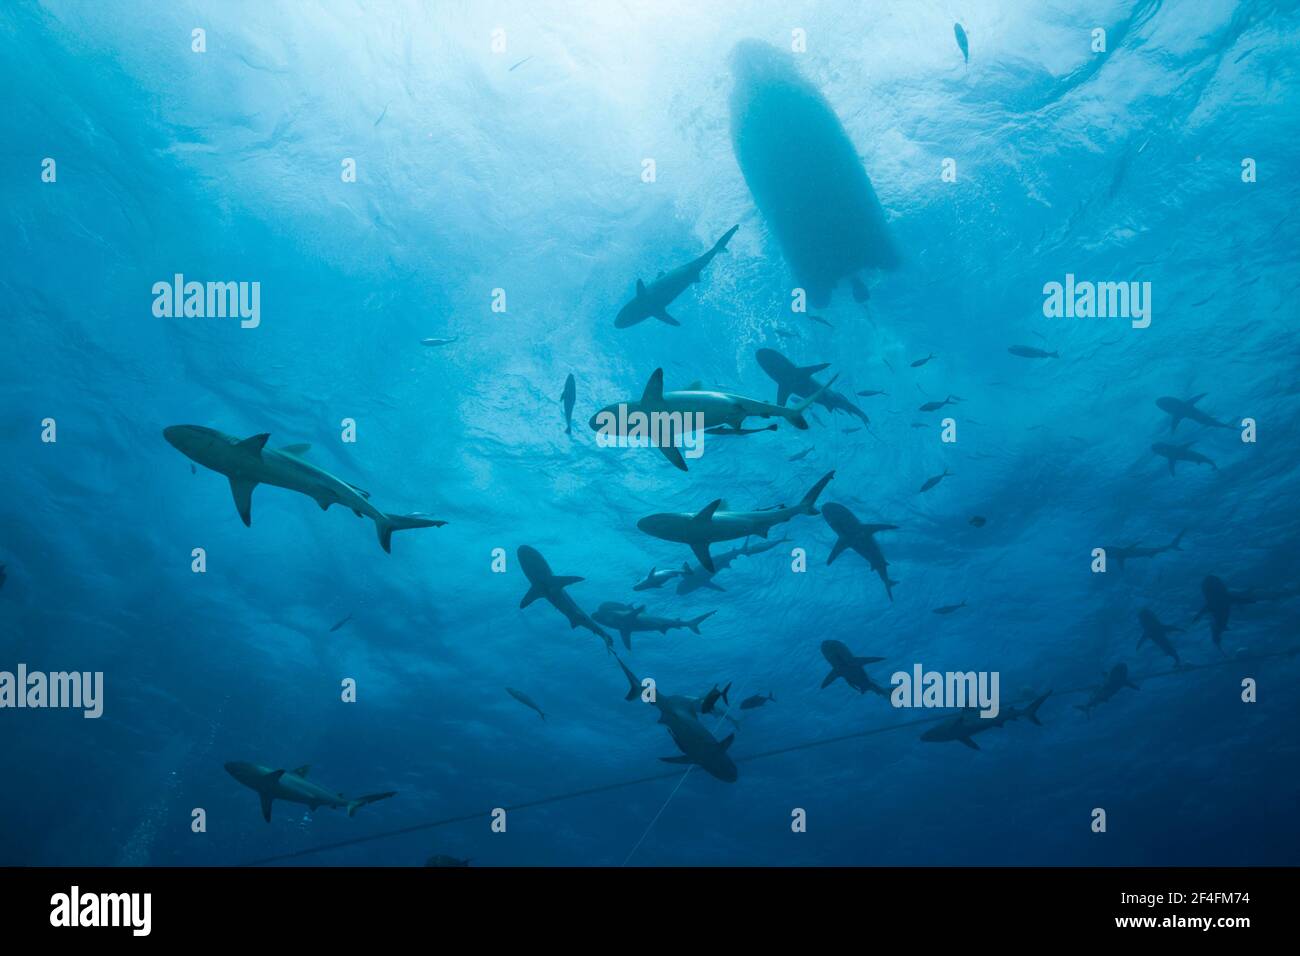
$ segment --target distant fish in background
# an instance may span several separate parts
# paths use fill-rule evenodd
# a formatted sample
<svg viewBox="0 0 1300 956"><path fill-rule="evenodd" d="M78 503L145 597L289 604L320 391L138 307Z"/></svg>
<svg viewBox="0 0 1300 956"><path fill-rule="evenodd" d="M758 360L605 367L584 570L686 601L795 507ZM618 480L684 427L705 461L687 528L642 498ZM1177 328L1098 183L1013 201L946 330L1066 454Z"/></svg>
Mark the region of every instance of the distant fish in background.
<svg viewBox="0 0 1300 956"><path fill-rule="evenodd" d="M1011 354L1020 357L1035 359L1059 358L1059 352L1048 352L1033 346L1017 345L1013 345L1006 350Z"/></svg>
<svg viewBox="0 0 1300 956"><path fill-rule="evenodd" d="M424 867L441 867L445 868L466 867L470 866L471 859L463 859L446 855L432 855L426 861Z"/></svg>
<svg viewBox="0 0 1300 956"><path fill-rule="evenodd" d="M532 60L535 57L531 55L518 61L508 68L508 72L512 72L521 66Z"/></svg>
<svg viewBox="0 0 1300 956"><path fill-rule="evenodd" d="M775 701L774 693L770 692L766 695L754 695L747 698L742 701L739 706L739 710L748 710L757 708L763 706L769 701Z"/></svg>
<svg viewBox="0 0 1300 956"><path fill-rule="evenodd" d="M801 336L796 332L779 328L773 330L776 335L784 339L801 339Z"/></svg>
<svg viewBox="0 0 1300 956"><path fill-rule="evenodd" d="M1149 640L1164 653L1173 658L1175 665L1181 666L1181 662L1177 650L1169 639L1168 634L1183 632L1183 628L1162 624L1151 609L1145 608L1139 611L1138 619L1142 632L1137 642L1137 647L1141 648L1143 641Z"/></svg>
<svg viewBox="0 0 1300 956"><path fill-rule="evenodd" d="M572 415L576 398L576 383L574 375L570 373L567 377L562 392L561 399L566 423L565 434L571 434Z"/></svg>
<svg viewBox="0 0 1300 956"><path fill-rule="evenodd" d="M969 47L967 35L962 25L957 21L954 25L954 33L958 47L962 53L965 65L969 63Z"/></svg>
<svg viewBox="0 0 1300 956"><path fill-rule="evenodd" d="M834 328L834 326L826 320L817 315L811 314L805 314L805 317L809 320L820 324L829 328Z"/></svg>
<svg viewBox="0 0 1300 956"><path fill-rule="evenodd" d="M1115 561L1118 569L1123 571L1126 561L1138 558L1151 558L1170 551L1182 551L1180 543L1186 531L1180 531L1166 546L1147 547L1135 545L1131 546L1102 545L1108 560Z"/></svg>
<svg viewBox="0 0 1300 956"><path fill-rule="evenodd" d="M197 474L197 470L196 466L192 463L190 466L191 474Z"/></svg>
<svg viewBox="0 0 1300 956"><path fill-rule="evenodd" d="M1090 717L1092 709L1100 704L1108 701L1126 687L1135 690L1141 689L1128 677L1128 669L1126 663L1118 663L1109 672L1102 675L1102 684L1093 690L1089 699L1085 704L1075 706Z"/></svg>
<svg viewBox="0 0 1300 956"><path fill-rule="evenodd" d="M870 397L889 394L887 392L880 390L863 390L855 392L859 397Z"/></svg>
<svg viewBox="0 0 1300 956"><path fill-rule="evenodd" d="M979 528L984 527L987 522L987 518L977 515L972 517L968 520L970 525Z"/></svg>
<svg viewBox="0 0 1300 956"><path fill-rule="evenodd" d="M453 343L457 341L456 337L450 338L425 338L421 340L421 345L428 347L442 347Z"/></svg>
<svg viewBox="0 0 1300 956"><path fill-rule="evenodd" d="M927 479L920 488L918 493L924 493L930 490L937 485L946 477L953 476L951 472L946 467L941 474Z"/></svg>
<svg viewBox="0 0 1300 956"><path fill-rule="evenodd" d="M6 579L6 565L0 563L0 589L3 589Z"/></svg>
<svg viewBox="0 0 1300 956"><path fill-rule="evenodd" d="M702 272L718 254L726 250L726 246L738 229L738 224L726 232L709 251L688 263L658 277L647 287L639 277L636 282L636 293L634 298L623 306L614 322L615 328L628 328L652 317L671 326L680 326L679 322L667 312L667 307L690 286L700 282Z"/></svg>
<svg viewBox="0 0 1300 956"><path fill-rule="evenodd" d="M336 632L353 619L353 615L350 613L330 627L328 632L332 633Z"/></svg>
<svg viewBox="0 0 1300 956"><path fill-rule="evenodd" d="M932 613L939 615L948 615L953 613L962 608L968 607L964 599L961 603L954 605L949 605L943 606L933 609Z"/></svg>
<svg viewBox="0 0 1300 956"><path fill-rule="evenodd" d="M730 57L734 84L730 100L730 127L734 154L751 193L796 280L816 310L827 306L838 283L866 269L893 269L900 261L882 208L855 147L829 102L799 71L791 53L752 39L737 43Z"/></svg>
<svg viewBox="0 0 1300 956"><path fill-rule="evenodd" d="M728 696L732 684L730 682L723 688L719 689L716 684L713 687L705 696L699 710L703 714L710 714L714 711L717 702L720 698L726 706L730 707Z"/></svg>
<svg viewBox="0 0 1300 956"><path fill-rule="evenodd" d="M519 605L522 610L539 599L545 599L569 621L572 630L582 626L602 638L608 650L612 653L613 643L611 636L585 612L581 610L565 589L584 580L581 576L556 576L542 555L534 548L525 545L518 547L517 554L520 566L529 582L529 588Z"/></svg>
<svg viewBox="0 0 1300 956"><path fill-rule="evenodd" d="M841 430L843 434L853 434L858 432L862 430L860 426L851 427L842 429Z"/></svg>
<svg viewBox="0 0 1300 956"><path fill-rule="evenodd" d="M1209 464L1213 470L1217 471L1217 465L1206 456L1198 452L1191 450L1191 445L1195 443L1190 441L1181 445L1159 442L1152 444L1151 449L1155 454L1167 459L1170 475L1176 475L1176 462L1182 461L1197 464Z"/></svg>
<svg viewBox="0 0 1300 956"><path fill-rule="evenodd" d="M815 449L815 445L810 447L799 452L789 457L787 462L795 462L803 460L806 457Z"/></svg>
<svg viewBox="0 0 1300 956"><path fill-rule="evenodd" d="M910 363L912 368L918 368L923 366L936 357L933 352L925 357L914 361Z"/></svg>
<svg viewBox="0 0 1300 956"><path fill-rule="evenodd" d="M1231 429L1235 426L1216 420L1194 406L1209 393L1202 393L1184 401L1170 397L1161 397L1156 400L1156 405L1171 416L1170 427L1171 432L1175 431L1182 420L1186 419L1208 427Z"/></svg>
<svg viewBox="0 0 1300 956"><path fill-rule="evenodd" d="M542 720L546 720L546 715L538 705L525 693L509 687L504 688L510 696L539 715Z"/></svg>
<svg viewBox="0 0 1300 956"><path fill-rule="evenodd" d="M931 412L939 410L948 405L962 401L959 397L952 395L948 395L946 399L942 401L933 401L927 402L920 406L918 410L924 412Z"/></svg>
<svg viewBox="0 0 1300 956"><path fill-rule="evenodd" d="M930 427L925 423L917 423L913 422L910 427L913 429L924 428Z"/></svg>

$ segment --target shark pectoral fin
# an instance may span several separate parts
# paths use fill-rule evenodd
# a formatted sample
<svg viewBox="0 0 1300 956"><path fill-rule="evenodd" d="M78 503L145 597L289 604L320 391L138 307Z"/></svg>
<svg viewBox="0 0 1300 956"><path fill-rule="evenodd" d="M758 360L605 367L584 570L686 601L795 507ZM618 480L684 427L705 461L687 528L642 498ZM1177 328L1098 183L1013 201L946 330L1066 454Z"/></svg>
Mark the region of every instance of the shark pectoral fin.
<svg viewBox="0 0 1300 956"><path fill-rule="evenodd" d="M272 811L272 797L269 791L264 791L259 794L261 802L262 815L267 823L271 823Z"/></svg>
<svg viewBox="0 0 1300 956"><path fill-rule="evenodd" d="M840 676L837 671L832 670L823 680L820 686L821 690L829 686Z"/></svg>
<svg viewBox="0 0 1300 956"><path fill-rule="evenodd" d="M979 746L976 744L970 736L959 737L958 739L966 746L974 750L980 750Z"/></svg>
<svg viewBox="0 0 1300 956"><path fill-rule="evenodd" d="M725 751L731 746L736 736L734 732L720 742L721 748Z"/></svg>
<svg viewBox="0 0 1300 956"><path fill-rule="evenodd" d="M636 282L636 296L639 298L644 297L646 293L646 289L642 280L639 277Z"/></svg>
<svg viewBox="0 0 1300 956"><path fill-rule="evenodd" d="M632 649L631 640L631 632L627 630L620 630L620 636L625 646L629 651Z"/></svg>
<svg viewBox="0 0 1300 956"><path fill-rule="evenodd" d="M861 657L854 657L853 660L854 664L865 665L880 662L886 659L882 657L865 656Z"/></svg>
<svg viewBox="0 0 1300 956"><path fill-rule="evenodd" d="M849 546L845 537L839 537L836 541L826 562L828 566L835 561Z"/></svg>
<svg viewBox="0 0 1300 956"><path fill-rule="evenodd" d="M229 479L233 497L239 514L245 526L251 526L251 493L256 486L257 482L241 478L232 477Z"/></svg>
<svg viewBox="0 0 1300 956"><path fill-rule="evenodd" d="M677 447L670 445L660 445L659 449L666 458L671 463L679 470L685 472L689 470L680 451Z"/></svg>
<svg viewBox="0 0 1300 956"><path fill-rule="evenodd" d="M679 756L659 758L662 762L673 764L680 764L687 765L694 762L688 757L684 755Z"/></svg>
<svg viewBox="0 0 1300 956"><path fill-rule="evenodd" d="M670 315L664 308L652 314L655 318L671 326L680 326L680 322Z"/></svg>
<svg viewBox="0 0 1300 956"><path fill-rule="evenodd" d="M786 385L778 383L778 388L776 404L780 406L785 406L791 394L790 389Z"/></svg>
<svg viewBox="0 0 1300 956"><path fill-rule="evenodd" d="M525 595L521 600L519 608L525 608L537 600L545 596L545 590L543 586L539 584L534 584L529 589Z"/></svg>
<svg viewBox="0 0 1300 956"><path fill-rule="evenodd" d="M584 582L585 578L578 576L553 576L550 581L556 586L560 588L564 588L577 583Z"/></svg>
<svg viewBox="0 0 1300 956"><path fill-rule="evenodd" d="M703 568L711 573L715 572L716 568L709 552L708 544L704 542L696 542L691 545L693 551Z"/></svg>

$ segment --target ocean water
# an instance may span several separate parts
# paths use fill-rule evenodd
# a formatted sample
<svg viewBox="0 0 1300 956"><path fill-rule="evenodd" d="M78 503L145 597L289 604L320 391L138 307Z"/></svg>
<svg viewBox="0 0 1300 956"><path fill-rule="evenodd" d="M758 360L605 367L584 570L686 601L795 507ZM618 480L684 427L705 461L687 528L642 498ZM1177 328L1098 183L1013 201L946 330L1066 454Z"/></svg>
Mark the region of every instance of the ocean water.
<svg viewBox="0 0 1300 956"><path fill-rule="evenodd" d="M103 712L0 708L0 864L224 865L285 856L306 864L418 866L437 853L483 865L1300 864L1300 659L1297 395L1298 9L1285 2L819 3L60 3L0 6L3 449L0 477L0 670L103 672ZM898 265L861 270L865 303L842 281L814 321L790 309L797 278L737 163L731 135L732 50L747 38L770 44L831 107L869 176ZM871 419L816 409L808 428L708 438L684 474L653 449L600 447L586 421L601 406L637 398L656 367L672 390L696 381L772 403L777 391L754 357L764 347L814 366ZM766 707L704 719L739 767L734 783L659 759L680 753L651 706L622 699L628 684L601 640L540 600L524 608L520 545L538 548L583 610L622 601L674 619L716 611L700 628L613 638L620 659L667 694L698 695L731 681L730 701L773 692ZM719 572L720 591L631 590L648 570L696 562L689 548L637 530L646 514L792 504L833 468L823 497L878 525L894 595L854 552L825 563L837 538L822 516L801 514L772 532L791 541ZM245 528L224 476L190 462L161 435L177 423L312 447L306 460L365 489L384 512L436 515L446 526L397 532L386 555L370 521L277 487L258 486ZM997 671L1005 709L1051 689L1036 726L1023 718L976 736L979 750L919 738L945 711L902 710L826 677L822 641L842 640L883 684L895 670ZM276 801L269 825L227 761L293 770L347 795L398 791L355 814ZM259 283L259 320L155 316L154 283L186 279ZM1150 282L1150 322L1044 316L1045 283ZM636 287L701 255L734 224L737 234L661 321L613 327ZM1241 597L1218 649L1200 609L1207 574ZM1171 626L1184 672L1138 635L1143 607ZM1155 399L1205 394L1198 407L1228 428L1170 421ZM1121 662L1138 685L1083 714L1089 688ZM1179 464L1173 477L1152 443L1190 441L1216 465ZM1165 545L1182 531L1181 549L1115 566L1113 545ZM560 397L567 374L577 381L573 431L566 435ZM519 688L547 712L545 721L507 695ZM1034 360L1007 353L1018 344L1059 354ZM1093 549L1110 546L1108 571L1093 572ZM505 833L492 832L491 809L508 807Z"/></svg>

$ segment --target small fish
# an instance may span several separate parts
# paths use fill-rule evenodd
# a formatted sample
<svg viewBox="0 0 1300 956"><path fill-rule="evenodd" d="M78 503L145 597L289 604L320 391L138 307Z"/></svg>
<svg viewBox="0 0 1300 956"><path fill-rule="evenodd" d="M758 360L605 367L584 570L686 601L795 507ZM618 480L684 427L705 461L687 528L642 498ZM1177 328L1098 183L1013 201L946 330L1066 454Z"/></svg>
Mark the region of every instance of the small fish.
<svg viewBox="0 0 1300 956"><path fill-rule="evenodd" d="M852 434L861 431L861 427L851 427L842 429L842 434Z"/></svg>
<svg viewBox="0 0 1300 956"><path fill-rule="evenodd" d="M510 687L506 687L507 693L525 706L536 712L545 721L546 716L539 706L526 694Z"/></svg>
<svg viewBox="0 0 1300 956"><path fill-rule="evenodd" d="M960 398L949 394L945 400L941 401L933 401L927 402L918 408L923 412L929 412L936 411L950 404L954 404L960 400Z"/></svg>
<svg viewBox="0 0 1300 956"><path fill-rule="evenodd" d="M747 710L757 708L763 706L766 702L775 700L774 694L771 691L767 696L761 695L754 695L745 699L740 704L738 709Z"/></svg>
<svg viewBox="0 0 1300 956"><path fill-rule="evenodd" d="M530 60L535 58L531 55L517 62L509 68L508 72L511 72L530 61Z"/></svg>
<svg viewBox="0 0 1300 956"><path fill-rule="evenodd" d="M721 698L725 704L729 707L728 693L731 686L730 681L725 687L719 690L715 683L714 686L705 697L699 711L703 714L708 714L712 713L718 699Z"/></svg>
<svg viewBox="0 0 1300 956"><path fill-rule="evenodd" d="M1040 359L1053 358L1059 358L1059 352L1050 352L1031 346L1015 345L1008 348L1007 351L1011 354L1019 357Z"/></svg>
<svg viewBox="0 0 1300 956"><path fill-rule="evenodd" d="M968 520L970 525L978 528L986 526L987 518L977 515L972 517Z"/></svg>
<svg viewBox="0 0 1300 956"><path fill-rule="evenodd" d="M572 415L576 397L576 383L574 375L570 373L567 377L564 385L561 398L566 422L565 434L571 434Z"/></svg>
<svg viewBox="0 0 1300 956"><path fill-rule="evenodd" d="M958 610L967 606L967 603L963 600L960 604L943 606L933 609L933 614L944 615L948 615L953 613Z"/></svg>
<svg viewBox="0 0 1300 956"><path fill-rule="evenodd" d="M930 427L925 423L912 423L910 427L914 429L921 428L925 428Z"/></svg>
<svg viewBox="0 0 1300 956"><path fill-rule="evenodd" d="M786 459L790 462L794 462L801 461L815 449L814 445Z"/></svg>
<svg viewBox="0 0 1300 956"><path fill-rule="evenodd" d="M792 331L778 328L773 330L777 336L786 339L800 339L801 337L799 333Z"/></svg>
<svg viewBox="0 0 1300 956"><path fill-rule="evenodd" d="M329 633L333 633L336 632L353 619L353 615L350 612L348 615L329 628Z"/></svg>
<svg viewBox="0 0 1300 956"><path fill-rule="evenodd" d="M0 564L0 589L2 589L4 585L6 578L6 567L4 564Z"/></svg>
<svg viewBox="0 0 1300 956"><path fill-rule="evenodd" d="M969 61L969 49L968 38L963 26L959 23L954 23L954 32L957 44L963 55L964 63L968 65Z"/></svg>
<svg viewBox="0 0 1300 956"><path fill-rule="evenodd" d="M811 321L816 322L830 328L835 328L832 324L819 316L811 314L806 314L805 317Z"/></svg>
<svg viewBox="0 0 1300 956"><path fill-rule="evenodd" d="M191 474L197 474L196 467L193 463L190 467L191 470Z"/></svg>
<svg viewBox="0 0 1300 956"><path fill-rule="evenodd" d="M918 368L923 366L937 356L932 353L924 358L916 360L911 363L911 367Z"/></svg>
<svg viewBox="0 0 1300 956"><path fill-rule="evenodd" d="M385 117L388 111L390 104L386 104L383 110L379 116L373 124L376 128Z"/></svg>
<svg viewBox="0 0 1300 956"><path fill-rule="evenodd" d="M946 468L942 474L930 478L926 480L919 490L921 494L933 488L944 478L952 475Z"/></svg>
<svg viewBox="0 0 1300 956"><path fill-rule="evenodd" d="M439 347L454 343L457 339L454 337L450 338L425 338L421 340L421 344L428 347Z"/></svg>
<svg viewBox="0 0 1300 956"><path fill-rule="evenodd" d="M861 397L871 397L881 395L888 395L888 393L882 390L862 390L855 393Z"/></svg>

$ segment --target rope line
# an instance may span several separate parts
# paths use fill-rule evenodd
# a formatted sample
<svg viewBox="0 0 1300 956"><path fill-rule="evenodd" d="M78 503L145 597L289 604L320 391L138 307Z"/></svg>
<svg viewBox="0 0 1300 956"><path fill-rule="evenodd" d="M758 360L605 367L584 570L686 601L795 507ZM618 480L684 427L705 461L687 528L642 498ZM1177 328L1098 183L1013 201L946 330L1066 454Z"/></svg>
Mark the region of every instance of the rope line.
<svg viewBox="0 0 1300 956"><path fill-rule="evenodd" d="M310 855L489 817L489 811L477 811L432 821L314 846L248 861L239 865L251 867L297 859ZM734 762L738 764L873 736L948 719L954 716L950 710L945 712L915 719L795 744L734 758ZM653 782L679 777L679 771L673 771L600 785L539 798L502 808L510 813ZM1296 657L1297 649L1245 656L1198 664L1189 664L1131 679L1144 682L1171 676L1218 668L1231 664L1244 664L1284 657ZM1063 697L1090 692L1098 685L1091 685L1052 692L1052 697ZM687 775L680 774L679 787Z"/></svg>

